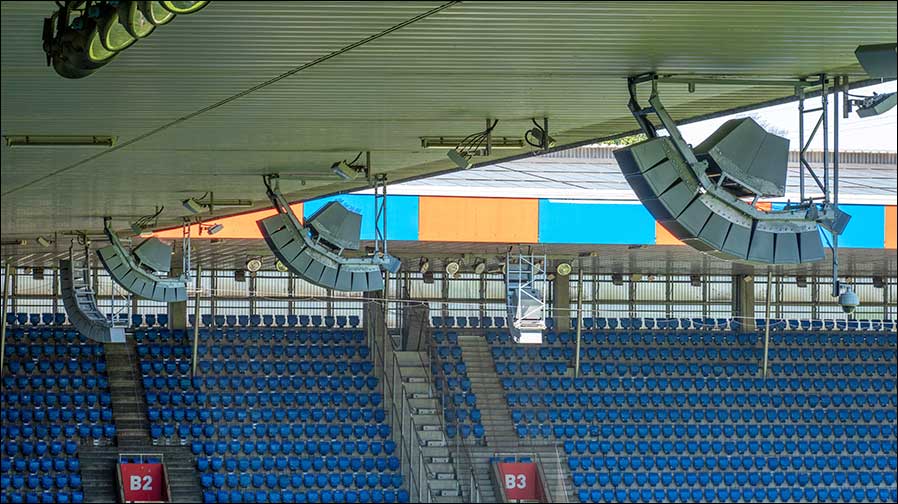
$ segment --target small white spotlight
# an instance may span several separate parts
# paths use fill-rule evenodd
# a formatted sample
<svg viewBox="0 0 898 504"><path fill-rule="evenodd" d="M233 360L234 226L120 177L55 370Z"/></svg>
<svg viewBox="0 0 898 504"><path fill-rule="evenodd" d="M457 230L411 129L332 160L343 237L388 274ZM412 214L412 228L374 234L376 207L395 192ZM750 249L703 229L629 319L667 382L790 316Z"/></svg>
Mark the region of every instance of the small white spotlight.
<svg viewBox="0 0 898 504"><path fill-rule="evenodd" d="M572 270L571 264L564 262L559 264L556 268L556 273L561 276L566 276L570 274Z"/></svg>
<svg viewBox="0 0 898 504"><path fill-rule="evenodd" d="M51 242L44 237L39 235L36 239L36 241L41 247L46 248L50 246Z"/></svg>
<svg viewBox="0 0 898 504"><path fill-rule="evenodd" d="M445 270L448 275L453 276L457 274L460 269L460 264L456 261L450 261L445 265Z"/></svg>
<svg viewBox="0 0 898 504"><path fill-rule="evenodd" d="M245 265L246 269L251 272L256 272L260 270L262 266L262 261L257 258L252 258L247 261Z"/></svg>
<svg viewBox="0 0 898 504"><path fill-rule="evenodd" d="M224 227L222 224L218 223L213 225L212 225L207 228L207 232L209 235L213 235L221 231Z"/></svg>
<svg viewBox="0 0 898 504"><path fill-rule="evenodd" d="M424 257L422 257L419 262L419 271L422 275L428 272L430 267L430 263L428 258Z"/></svg>
<svg viewBox="0 0 898 504"><path fill-rule="evenodd" d="M480 275L484 273L486 269L486 264L482 259L478 259L474 267L474 273L478 275Z"/></svg>
<svg viewBox="0 0 898 504"><path fill-rule="evenodd" d="M279 260L277 260L275 264L275 266L276 270L283 273L288 271L287 265L283 265L285 264Z"/></svg>

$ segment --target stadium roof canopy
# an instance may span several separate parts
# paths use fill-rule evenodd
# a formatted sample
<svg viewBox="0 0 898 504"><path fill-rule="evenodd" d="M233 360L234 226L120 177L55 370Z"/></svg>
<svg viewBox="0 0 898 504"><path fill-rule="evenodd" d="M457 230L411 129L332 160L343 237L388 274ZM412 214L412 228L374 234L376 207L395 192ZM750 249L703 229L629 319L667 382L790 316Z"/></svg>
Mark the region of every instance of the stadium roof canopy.
<svg viewBox="0 0 898 504"><path fill-rule="evenodd" d="M2 2L2 135L117 135L117 147L109 150L2 146L2 236L5 241L74 230L101 230L103 216L113 216L116 229L164 204L160 225L177 224L187 213L179 202L212 191L216 198L251 199L258 208L268 205L260 175L277 172L287 176L281 185L291 198L300 199L363 188L364 181L343 181L329 173L330 164L370 150L373 170L387 173L391 183L453 169L443 150L422 150L420 136L464 136L483 129L487 117L501 120L493 135L519 138L534 118L549 117L550 132L560 145L583 144L636 129L627 107L626 76L653 71L661 74L776 79L796 78L824 72L849 76L851 83L870 82L853 55L857 45L896 41L896 2L476 2L253 2L214 2L197 14L182 16L121 53L115 60L86 79L66 80L47 67L41 47L42 20L55 10L54 2ZM787 99L795 92L790 87L747 85L698 85L692 93L685 84L661 84L665 103L676 120L692 120ZM526 152L498 150L484 164ZM270 79L298 68L294 74L247 92Z"/></svg>

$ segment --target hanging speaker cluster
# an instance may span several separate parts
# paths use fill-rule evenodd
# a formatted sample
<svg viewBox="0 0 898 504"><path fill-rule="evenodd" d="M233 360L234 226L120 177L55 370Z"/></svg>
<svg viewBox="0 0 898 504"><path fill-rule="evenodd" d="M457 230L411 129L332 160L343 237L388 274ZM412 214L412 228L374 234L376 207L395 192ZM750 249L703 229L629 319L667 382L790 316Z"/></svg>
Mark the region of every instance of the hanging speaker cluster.
<svg viewBox="0 0 898 504"><path fill-rule="evenodd" d="M147 299L164 302L178 302L187 300L186 280L182 277L162 277L158 274L170 269L171 246L166 245L154 237L135 248L133 255L125 249L113 231L107 226L104 231L112 244L97 251L101 263L116 283L126 290L137 296Z"/></svg>
<svg viewBox="0 0 898 504"><path fill-rule="evenodd" d="M315 285L334 290L362 292L382 290L384 286L383 270L397 272L400 266L400 260L386 254L367 257L350 258L343 255L344 250L358 250L360 246L360 235L361 215L350 211L338 202L329 202L301 225L289 206L279 192L269 188L268 193L279 213L256 222L269 247L281 263L293 273Z"/></svg>
<svg viewBox="0 0 898 504"><path fill-rule="evenodd" d="M73 79L86 77L114 59L117 54L149 35L158 27L171 22L177 15L190 14L198 11L207 5L209 1L101 1L97 2L67 1L53 16L44 20L43 35L43 46L48 62L60 76Z"/></svg>

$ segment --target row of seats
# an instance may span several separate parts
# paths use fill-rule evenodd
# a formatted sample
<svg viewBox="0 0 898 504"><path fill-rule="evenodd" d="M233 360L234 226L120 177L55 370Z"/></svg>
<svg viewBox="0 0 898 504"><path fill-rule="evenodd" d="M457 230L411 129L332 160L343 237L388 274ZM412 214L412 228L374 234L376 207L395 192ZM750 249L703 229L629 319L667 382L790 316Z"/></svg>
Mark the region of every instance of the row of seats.
<svg viewBox="0 0 898 504"><path fill-rule="evenodd" d="M733 346L753 346L764 340L763 336L755 333L728 332L683 332L617 331L582 331L581 336L581 344L587 346L594 344L645 346L651 348L667 345L679 347L720 345ZM845 346L894 346L898 340L898 335L892 333L872 332L868 333L834 332L788 332L771 333L770 342L773 347L789 346L822 345L826 348ZM576 332L545 332L542 347L560 345L565 346L576 342ZM514 346L510 336L507 332L488 331L485 335L488 343ZM434 340L439 343L442 338L457 340L457 333L434 331Z"/></svg>
<svg viewBox="0 0 898 504"><path fill-rule="evenodd" d="M796 440L703 441L633 441L565 440L562 446L566 455L602 454L606 456L605 461L612 460L611 455L622 456L672 454L723 454L729 455L750 453L777 454L816 454L815 465L838 464L837 460L826 456L832 453L886 455L895 454L898 444L895 439L870 441L849 439L845 440L840 439L819 441L815 440L800 439ZM706 438L713 434L707 430L701 435ZM729 436L733 437L738 433L730 431ZM832 438L831 432L824 437ZM894 457L888 463L895 463ZM716 438L721 433L714 433ZM820 426L824 431L826 426Z"/></svg>
<svg viewBox="0 0 898 504"><path fill-rule="evenodd" d="M724 433L736 429L737 434L745 435L745 427L738 422L770 422L770 424L760 424L754 430L760 429L761 436L773 435L779 437L786 433L795 432L796 426L777 424L772 422L787 422L795 418L802 419L806 417L821 418L831 422L852 423L894 422L898 413L890 408L879 409L857 408L806 409L770 408L765 410L732 408L721 409L683 410L680 406L667 409L624 409L587 407L589 408L515 409L511 410L513 422L565 423L572 422L615 422L620 421L637 424L640 433L649 426L639 424L651 424L656 421L689 421L715 423L723 423ZM841 425L812 425L806 427L813 437L815 432L845 432ZM710 427L706 424L698 424L696 427L700 433ZM609 429L613 426L601 425L601 429ZM668 432L674 426L668 426L663 431Z"/></svg>
<svg viewBox="0 0 898 504"><path fill-rule="evenodd" d="M48 344L41 345L31 344L8 344L5 348L5 355L10 356L15 355L21 357L43 358L66 357L70 357L74 359L88 359L91 357L98 357L102 356L104 351L102 345L76 345L58 344L54 345Z"/></svg>
<svg viewBox="0 0 898 504"><path fill-rule="evenodd" d="M231 345L215 345L211 346L199 345L197 351L199 357L209 356L214 359L220 357L226 360L236 357L246 356L252 359L256 357L278 359L282 356L293 358L302 358L349 359L357 357L364 360L370 355L370 351L366 346L356 345L270 345L264 344L257 346ZM156 343L147 345L138 345L138 355L142 357L147 356L154 358L189 358L192 354L188 346L184 345L170 346Z"/></svg>
<svg viewBox="0 0 898 504"><path fill-rule="evenodd" d="M344 454L348 456L357 455L367 455L378 456L382 454L389 456L394 454L396 447L395 442L391 440L379 441L360 440L345 441L298 441L270 442L260 441L256 443L233 441L229 442L223 441L197 441L191 442L191 449L193 454L198 456L204 454L211 457L216 454L222 455L230 453L236 455L241 454L250 455L254 454L265 455L282 453L286 456L290 456L291 462L296 456L307 455L335 455ZM278 461L279 466L281 457L274 458L264 457L266 464L269 459ZM202 435L191 429L191 435L196 438ZM300 433L295 436L300 438L305 433ZM288 433L285 437L290 437L289 428ZM217 470L213 465L213 470Z"/></svg>
<svg viewBox="0 0 898 504"><path fill-rule="evenodd" d="M577 496L580 502L607 503L632 502L668 502L672 503L719 502L829 502L837 503L852 502L898 502L898 491L894 488L823 488L810 486L800 487L738 488L721 487L717 488L644 488L624 488L599 490L579 489Z"/></svg>
<svg viewBox="0 0 898 504"><path fill-rule="evenodd" d="M358 327L361 321L359 316L354 315L348 316L294 315L261 315L257 314L247 315L221 315L201 314L200 323L205 327L322 327L330 328L337 327ZM157 325L164 326L168 324L168 314L133 314L131 318L131 324L135 327L152 327ZM191 314L188 318L189 325L193 326L196 321L195 316Z"/></svg>
<svg viewBox="0 0 898 504"><path fill-rule="evenodd" d="M716 362L725 361L756 361L764 356L761 348L742 347L700 348L680 347L637 347L593 346L581 349L580 358L589 360L638 361L681 361L712 360ZM897 350L885 348L794 348L773 347L769 349L768 358L781 361L796 360L805 361L809 360L844 361L854 361L895 362ZM491 354L495 360L518 360L526 358L548 360L572 360L577 352L573 348L520 346L498 346L491 349Z"/></svg>
<svg viewBox="0 0 898 504"><path fill-rule="evenodd" d="M360 373L369 374L373 369L373 363L366 361L353 361L307 360L286 362L274 361L213 361L201 360L196 364L202 375L207 375L211 373L220 374L224 372L242 374L246 373L282 376L313 373L318 374L323 372L329 375L337 373L343 374L348 372L352 374L354 381ZM140 363L141 374L146 377L151 374L188 375L191 370L191 363L187 361L164 362L160 361L145 361ZM201 386L202 377L195 377L194 384L195 388Z"/></svg>
<svg viewBox="0 0 898 504"><path fill-rule="evenodd" d="M110 392L90 393L45 392L32 391L24 391L20 392L4 392L2 395L4 406L13 405L21 405L28 406L33 405L37 407L43 406L52 407L59 406L63 407L70 406L80 407L85 406L94 406L98 404L102 406L107 407L111 405L111 396Z"/></svg>
<svg viewBox="0 0 898 504"><path fill-rule="evenodd" d="M702 426L694 424L670 426L672 433L658 424L646 425L612 425L543 423L541 424L516 424L515 429L519 437L523 439L529 438L584 439L661 439L665 440L686 438L691 439L701 439ZM768 426L771 435L762 435L760 425L752 429L737 424L734 430L737 434L742 433L743 439L766 439L779 435L778 439L790 439L796 437L811 439L811 429L806 426L787 425L780 431L774 426ZM871 440L887 438L896 434L895 426L880 426L876 424L850 424L831 430L834 434L838 431L849 437L856 436ZM799 419L809 422L815 417L803 415ZM708 425L706 431L711 431L712 425ZM823 438L823 429L818 431Z"/></svg>
<svg viewBox="0 0 898 504"><path fill-rule="evenodd" d="M721 403L731 404L790 404L790 400L813 405L820 404L824 406L845 404L852 405L856 394L834 394L822 396L812 394L806 398L802 396L796 399L790 392L813 391L824 389L828 392L891 391L896 387L895 381L884 378L771 378L767 379L753 378L665 378L653 365L625 367L607 365L605 376L617 373L624 378L608 378L532 377L503 377L500 382L504 390L522 389L540 391L561 391L570 390L585 391L608 390L663 392L688 391L709 391L713 394L702 394L709 398L700 398L706 405L708 400L717 405ZM743 391L776 392L787 393L783 395L739 393ZM737 393L725 393L730 389ZM712 393L716 391L725 392L721 394ZM649 371L640 375L639 371Z"/></svg>
<svg viewBox="0 0 898 504"><path fill-rule="evenodd" d="M338 344L343 343L363 343L365 337L362 330L329 329L318 330L302 329L268 328L199 328L197 336L200 342L220 344L246 343L257 344L260 340L269 343L307 344L312 343ZM192 342L193 334L192 330L157 328L142 329L134 330L135 340L139 343L156 343L160 342L173 343L184 341Z"/></svg>
<svg viewBox="0 0 898 504"><path fill-rule="evenodd" d="M262 490L222 490L214 491L208 490L203 492L203 502L208 503L303 503L387 503L394 502L405 503L409 502L409 492L403 489L397 491L376 489L346 490L336 490L311 490L307 491L277 490L266 491Z"/></svg>
<svg viewBox="0 0 898 504"><path fill-rule="evenodd" d="M699 464L698 469L712 468L707 472L693 472L690 466L683 467L678 461L679 457L663 458L646 458L634 457L628 459L628 464L615 464L613 460L595 470L599 472L572 472L572 479L576 486L594 487L642 485L667 487L671 485L713 487L788 485L815 486L846 485L895 485L895 474L891 471L852 472L852 470L866 467L866 463L849 464L841 470L837 467L832 471L813 470L813 465L807 470L799 470L806 466L800 460L791 464L771 458L768 463L744 457L742 463L725 458L708 458L709 466L702 465L700 457L692 461ZM627 476L622 472L628 470L641 472ZM659 472L649 470L658 468Z"/></svg>
<svg viewBox="0 0 898 504"><path fill-rule="evenodd" d="M702 412L707 411L707 407L713 404L712 395L694 392L661 393L655 392L645 394L629 393L596 393L570 392L564 393L540 392L516 392L507 394L507 401L510 407L544 406L584 406L600 407L598 406L641 407L645 408L662 406L693 407L700 407ZM880 394L857 394L854 399L854 407L894 407L898 401L895 394ZM813 417L830 417L839 413L836 409L820 407L818 403L817 408L811 407L803 409L804 414L810 411ZM757 408L763 406L759 398L756 404L746 404L754 413L755 417L765 417L766 411ZM796 394L796 398L802 395Z"/></svg>
<svg viewBox="0 0 898 504"><path fill-rule="evenodd" d="M433 316L431 322L433 327L442 328L449 328L451 327L464 328L468 327L473 328L501 328L505 327L506 319L500 316L495 317L487 316L480 317L478 316L470 316L466 317L462 316L453 317L449 316L444 317L438 316Z"/></svg>
<svg viewBox="0 0 898 504"><path fill-rule="evenodd" d="M376 377L370 376L345 376L341 377L333 376L306 377L285 375L281 376L260 376L254 377L246 375L242 376L211 376L190 378L186 377L168 376L144 377L142 381L145 387L154 387L158 389L201 389L209 392L217 390L222 391L245 389L254 389L260 392L267 390L272 392L302 389L313 389L319 392L334 391L360 392L367 390L372 391L377 389L378 381Z"/></svg>
<svg viewBox="0 0 898 504"><path fill-rule="evenodd" d="M100 375L105 374L107 368L105 360L90 361L78 360L60 360L56 359L52 360L43 359L39 360L18 360L13 358L6 361L6 366L8 371L13 374L19 374L30 375L35 372L46 374L51 371L57 374L65 372L72 374L80 373L82 375L86 375L95 374Z"/></svg>
<svg viewBox="0 0 898 504"><path fill-rule="evenodd" d="M266 428L266 424L255 424L248 439L273 438L288 441L297 437L354 440L365 440L388 439L390 435L390 427L385 424L357 424L343 423L281 425L277 427L273 425ZM192 438L200 440L205 439L205 430L200 430L198 425L185 424L153 423L150 428L151 437L157 441L160 437L185 439ZM242 445L244 450L252 450L262 454L275 449L274 445L264 441L248 442ZM247 424L231 424L223 427L228 427L224 439L236 441L243 434L242 427ZM238 427L239 436L232 436L231 427ZM221 431L214 432L214 439L219 439ZM294 449L302 446L301 444L293 443ZM277 449L283 449L285 445L278 445ZM223 449L229 449L227 445L223 444Z"/></svg>
<svg viewBox="0 0 898 504"><path fill-rule="evenodd" d="M93 425L101 422L112 422L112 412L110 408L97 409L55 410L55 414L39 409L32 410L13 408L4 409L0 417L13 425L2 427L8 429L7 434L11 437L27 437L36 436L40 438L64 436L68 438L80 433L84 437L100 437L92 435L94 431L83 430L103 427L108 437L112 437L109 432L114 432L114 425L110 423L106 425ZM65 422L74 421L78 424L62 424L54 423L47 425L42 424L47 420L54 422L60 421ZM22 425L15 425L21 421Z"/></svg>
<svg viewBox="0 0 898 504"><path fill-rule="evenodd" d="M48 473L53 472L71 471L76 472L80 470L80 462L78 458L56 457L52 458L48 457L42 458L18 458L14 459L4 458L0 458L0 474L16 473L31 474L42 472Z"/></svg>
<svg viewBox="0 0 898 504"><path fill-rule="evenodd" d="M317 422L324 421L329 422L338 421L342 423L347 422L371 422L382 423L386 417L383 409L365 408L260 408L255 407L249 410L242 406L231 408L227 407L205 408L163 408L149 407L148 412L148 417L151 421L204 422L211 421L217 423L222 422L244 422L248 420L255 423L273 421L312 421ZM214 425L208 424L203 429L215 429ZM220 425L218 429L229 427Z"/></svg>
<svg viewBox="0 0 898 504"><path fill-rule="evenodd" d="M23 390L30 388L34 390L59 389L64 391L66 389L81 390L108 389L108 380L102 376L94 376L90 375L86 376L71 374L34 374L30 375L3 376L2 383L5 390L16 388Z"/></svg>
<svg viewBox="0 0 898 504"><path fill-rule="evenodd" d="M237 406L250 408L283 405L288 406L292 405L301 406L305 405L316 406L354 406L365 407L369 405L378 406L383 402L381 393L327 392L264 392L238 391L234 393L217 393L163 392L147 392L147 403L149 407L172 404L173 406L186 405L192 400L194 404L201 405L211 408ZM274 408L286 416L289 410L284 408Z"/></svg>

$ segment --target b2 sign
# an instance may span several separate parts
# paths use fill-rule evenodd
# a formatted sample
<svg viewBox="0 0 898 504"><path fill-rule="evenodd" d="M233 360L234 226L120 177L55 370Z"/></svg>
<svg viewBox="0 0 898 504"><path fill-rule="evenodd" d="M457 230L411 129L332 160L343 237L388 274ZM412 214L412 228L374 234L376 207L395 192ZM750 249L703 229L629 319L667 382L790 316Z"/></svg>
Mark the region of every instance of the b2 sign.
<svg viewBox="0 0 898 504"><path fill-rule="evenodd" d="M165 493L163 488L164 484L163 469L162 464L119 464L125 502L148 501L163 502Z"/></svg>
<svg viewBox="0 0 898 504"><path fill-rule="evenodd" d="M514 500L538 500L540 493L538 487L537 472L535 463L499 463L498 467L502 478L502 482L507 499Z"/></svg>

